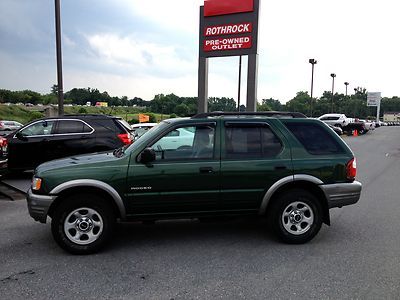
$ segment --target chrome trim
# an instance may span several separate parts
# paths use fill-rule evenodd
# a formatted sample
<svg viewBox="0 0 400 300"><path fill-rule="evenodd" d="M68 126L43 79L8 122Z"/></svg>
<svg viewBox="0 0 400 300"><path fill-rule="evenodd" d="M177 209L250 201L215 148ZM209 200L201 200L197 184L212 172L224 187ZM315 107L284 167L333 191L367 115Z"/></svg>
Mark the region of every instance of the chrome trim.
<svg viewBox="0 0 400 300"><path fill-rule="evenodd" d="M305 174L294 174L296 175L291 175L283 178L274 183L268 190L265 194L259 209L259 214L261 215L265 214L268 204L272 196L278 189L286 184L297 181L306 181L319 185L323 184L323 182L319 179L313 176Z"/></svg>
<svg viewBox="0 0 400 300"><path fill-rule="evenodd" d="M327 199L329 208L340 207L348 205L354 204L359 201L362 189L362 185L359 181L355 181L351 183L328 184L324 185L320 185L320 186L324 193Z"/></svg>
<svg viewBox="0 0 400 300"><path fill-rule="evenodd" d="M78 180L74 180L62 183L54 188L50 191L50 195L56 195L69 188L86 186L99 188L107 192L113 199L119 210L122 220L126 219L126 212L124 204L122 199L118 193L113 187L106 183L98 180L88 179L80 179Z"/></svg>
<svg viewBox="0 0 400 300"><path fill-rule="evenodd" d="M54 200L58 197L54 195L51 196L47 195L41 195L35 194L33 193L31 187L28 191L27 197L27 201L28 209L30 216L37 221L41 222L42 223L46 223L47 215L49 209Z"/></svg>
<svg viewBox="0 0 400 300"><path fill-rule="evenodd" d="M92 131L90 132L76 133L72 133L54 134L40 135L36 135L24 136L27 137L45 137L60 136L64 136L69 135L67 136L74 135L88 135L92 134L95 130L93 127L86 122L82 120L78 119L72 119L67 118L69 119L56 119L40 120L32 123L18 131L14 134L13 138L17 138L16 136L17 132L19 132L36 124L41 122L48 121L55 121L53 122L60 121L66 121L64 120L71 121L78 121L82 122L92 129Z"/></svg>

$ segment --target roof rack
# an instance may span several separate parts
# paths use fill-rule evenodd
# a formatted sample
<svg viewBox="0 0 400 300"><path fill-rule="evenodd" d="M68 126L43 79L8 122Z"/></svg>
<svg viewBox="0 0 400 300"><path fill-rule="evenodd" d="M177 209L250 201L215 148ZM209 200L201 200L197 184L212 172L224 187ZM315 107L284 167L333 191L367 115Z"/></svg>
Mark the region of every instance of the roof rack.
<svg viewBox="0 0 400 300"><path fill-rule="evenodd" d="M276 111L254 112L227 112L215 111L217 112L200 113L193 116L191 117L194 118L204 118L208 117L225 116L263 116L279 118L307 118L304 114L297 112Z"/></svg>

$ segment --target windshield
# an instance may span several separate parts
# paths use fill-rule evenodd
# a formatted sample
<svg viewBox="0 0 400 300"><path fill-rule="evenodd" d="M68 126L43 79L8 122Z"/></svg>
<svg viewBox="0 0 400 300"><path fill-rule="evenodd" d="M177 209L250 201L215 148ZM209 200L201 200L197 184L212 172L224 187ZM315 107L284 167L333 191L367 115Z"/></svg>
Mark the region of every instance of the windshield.
<svg viewBox="0 0 400 300"><path fill-rule="evenodd" d="M165 127L169 126L169 123L165 121L163 121L158 124L158 125L153 127L145 132L146 134L141 136L141 138L137 140L133 143L129 145L125 146L124 145L125 152L130 152L141 146L143 144L148 142L146 141L154 135L157 135L165 129ZM152 134L149 133L151 132Z"/></svg>

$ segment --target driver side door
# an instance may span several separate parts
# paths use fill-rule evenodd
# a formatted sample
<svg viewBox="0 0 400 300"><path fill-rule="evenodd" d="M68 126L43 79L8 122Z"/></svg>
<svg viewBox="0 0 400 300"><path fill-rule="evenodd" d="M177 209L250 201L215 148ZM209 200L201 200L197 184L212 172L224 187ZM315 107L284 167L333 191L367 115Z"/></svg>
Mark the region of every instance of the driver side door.
<svg viewBox="0 0 400 300"><path fill-rule="evenodd" d="M217 142L216 127L215 121L175 127L164 134L156 141L146 146L153 149L156 154L155 160L150 164L132 163L132 157L128 173L128 213L137 214L165 214L213 211L217 209L218 205L220 188L220 160Z"/></svg>

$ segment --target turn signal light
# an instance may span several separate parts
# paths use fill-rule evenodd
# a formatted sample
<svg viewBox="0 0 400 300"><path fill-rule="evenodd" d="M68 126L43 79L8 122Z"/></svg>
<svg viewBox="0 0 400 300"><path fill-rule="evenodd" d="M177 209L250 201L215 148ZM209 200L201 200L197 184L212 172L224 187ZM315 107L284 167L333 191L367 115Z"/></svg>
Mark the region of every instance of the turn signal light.
<svg viewBox="0 0 400 300"><path fill-rule="evenodd" d="M346 171L347 179L354 181L357 173L356 162L356 158L352 158L347 164L346 167Z"/></svg>
<svg viewBox="0 0 400 300"><path fill-rule="evenodd" d="M130 134L118 134L118 138L122 141L124 145L128 145L132 143L133 142L132 138Z"/></svg>
<svg viewBox="0 0 400 300"><path fill-rule="evenodd" d="M40 178L34 177L32 180L32 189L37 191L40 190L42 182L42 179Z"/></svg>

